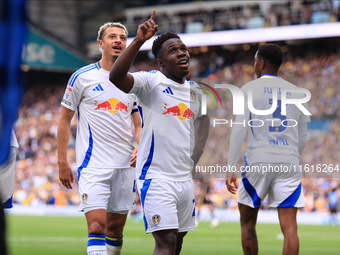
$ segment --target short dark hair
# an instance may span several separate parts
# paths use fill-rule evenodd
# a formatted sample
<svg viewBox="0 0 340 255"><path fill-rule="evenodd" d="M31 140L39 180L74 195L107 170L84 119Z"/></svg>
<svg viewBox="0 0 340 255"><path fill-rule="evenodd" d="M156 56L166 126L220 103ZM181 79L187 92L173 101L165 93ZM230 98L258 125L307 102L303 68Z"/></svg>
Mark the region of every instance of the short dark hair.
<svg viewBox="0 0 340 255"><path fill-rule="evenodd" d="M122 24L118 22L108 22L104 24L99 28L97 39L97 41L102 40L103 40L103 35L107 28L116 27L123 29L124 33L125 31L126 36L128 36L128 32L126 27Z"/></svg>
<svg viewBox="0 0 340 255"><path fill-rule="evenodd" d="M280 67L283 62L284 55L283 51L279 45L273 44L269 43L271 44L264 44L259 47L257 54L259 57L264 59L270 62L276 66L278 68Z"/></svg>
<svg viewBox="0 0 340 255"><path fill-rule="evenodd" d="M163 33L156 38L153 43L152 48L152 52L156 59L158 58L158 54L164 42L168 40L173 38L177 38L180 39L180 37L175 33L168 31L170 32L167 32Z"/></svg>

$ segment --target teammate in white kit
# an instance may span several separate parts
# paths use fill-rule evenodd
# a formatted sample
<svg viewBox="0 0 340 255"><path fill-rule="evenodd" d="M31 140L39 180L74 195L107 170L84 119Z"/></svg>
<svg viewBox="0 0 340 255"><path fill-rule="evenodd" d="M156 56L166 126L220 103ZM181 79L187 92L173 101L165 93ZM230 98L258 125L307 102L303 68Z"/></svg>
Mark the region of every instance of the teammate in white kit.
<svg viewBox="0 0 340 255"><path fill-rule="evenodd" d="M70 131L70 123L75 111L78 110L78 124L76 142L76 152L78 171L79 190L81 198L80 210L85 212L88 225L88 239L87 250L88 254L99 255L121 254L123 229L127 218L128 211L135 208L135 169L131 166L135 164L136 151L132 143L133 139L133 126L135 126L135 139L139 143L141 128L141 121L134 95L127 95L113 85L109 80L109 72L113 64L126 47L127 33L126 27L119 23L105 23L99 30L97 39L102 52L102 57L100 61L80 69L73 74L69 80L62 102L62 108L58 131L58 152L59 178L64 186L72 189L73 175L67 160L67 150ZM130 167L130 158L132 162Z"/></svg>
<svg viewBox="0 0 340 255"><path fill-rule="evenodd" d="M236 166L241 148L248 128L247 148L244 156L246 171L243 170L239 188L237 182L235 173L228 173L227 187L230 192L235 194L238 188L238 197L239 209L241 217L242 243L244 254L258 254L258 247L255 227L259 208L264 198L269 194L269 207L278 209L280 223L284 238L283 254L298 254L299 246L296 217L297 209L304 207L303 191L301 186L302 174L299 170L299 157L307 141L307 124L310 120L309 116L304 114L295 104L287 104L286 115L281 115L281 92L285 89L294 89L298 87L277 76L280 67L283 61L283 51L278 45L272 44L261 45L255 56L255 71L257 79L246 84L242 87L245 97L245 115L237 115L232 129L229 152L228 166ZM249 89L251 89L253 106L256 110L269 110L273 104L274 93L277 93L277 107L271 115L261 115L255 114L249 110L248 103ZM301 93L287 92L287 99L296 99L306 97ZM307 109L307 104L302 105Z"/></svg>
<svg viewBox="0 0 340 255"><path fill-rule="evenodd" d="M10 147L10 154L8 159L6 163L0 165L0 193L1 203L3 204L3 208L8 209L13 207L13 197L15 178L16 151L19 147L14 131L13 129L12 131Z"/></svg>
<svg viewBox="0 0 340 255"><path fill-rule="evenodd" d="M142 118L142 131L136 169L137 182L143 208L146 233L152 233L156 243L154 254L180 254L184 234L195 229L195 203L191 171L203 152L209 129L209 117L200 115L201 91L196 83L188 82L185 78L189 71L189 61L190 57L185 46L178 35L170 32L164 33L157 37L153 43L152 51L160 67L160 71L141 72L129 74L128 70L142 44L156 33L158 25L154 23L155 9L150 19L139 26L136 37L117 60L110 73L110 79L117 87L138 97L140 101L139 107ZM195 121L195 129L200 135L195 142L193 131Z"/></svg>

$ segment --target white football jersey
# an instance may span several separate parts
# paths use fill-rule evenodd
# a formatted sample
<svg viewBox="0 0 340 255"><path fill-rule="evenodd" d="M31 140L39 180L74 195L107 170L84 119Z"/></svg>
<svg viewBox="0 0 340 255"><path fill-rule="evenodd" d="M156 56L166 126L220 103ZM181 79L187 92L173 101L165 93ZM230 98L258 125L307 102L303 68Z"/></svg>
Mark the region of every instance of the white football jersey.
<svg viewBox="0 0 340 255"><path fill-rule="evenodd" d="M130 163L129 161L134 148L132 144L133 136L133 124L132 113L138 110L136 104L136 97L123 92L113 85L109 80L109 71L103 70L98 62L80 69L74 73L70 78L61 104L65 107L74 111L78 110L78 123L76 141L76 152L77 164L80 170L85 167L100 168L128 168Z"/></svg>
<svg viewBox="0 0 340 255"><path fill-rule="evenodd" d="M197 116L200 116L200 109L201 91L196 83L187 81L183 84L178 83L168 78L159 71L154 70L149 72L144 72L132 73L134 80L134 85L130 92L136 95L139 100L139 109L142 119L142 126L141 139L138 153L136 171L137 177L141 180L159 178L174 181L183 181L190 180L193 163L191 157L194 145L194 122Z"/></svg>
<svg viewBox="0 0 340 255"><path fill-rule="evenodd" d="M11 139L10 146L15 148L19 148L19 146L15 133L13 129L12 130Z"/></svg>
<svg viewBox="0 0 340 255"><path fill-rule="evenodd" d="M268 163L286 163L299 164L299 153L298 149L299 141L298 127L299 123L305 123L310 122L310 116L306 115L294 104L287 104L286 115L281 115L281 93L283 89L287 90L296 88L298 87L277 76L264 75L260 78L246 84L241 88L245 97L244 105L245 109L244 115L237 115L233 126L231 142L229 150L229 156L228 165L236 165L238 157L243 141L235 141L233 139L241 129L248 129L247 147L245 153L245 164L250 165L263 162ZM268 115L258 115L251 112L248 106L248 91L250 88L252 92L252 105L257 110L267 110L271 108L273 103L273 95L275 88L277 91L277 106L274 112ZM287 99L305 98L305 94L293 92L287 92ZM303 105L308 111L308 107L305 102Z"/></svg>

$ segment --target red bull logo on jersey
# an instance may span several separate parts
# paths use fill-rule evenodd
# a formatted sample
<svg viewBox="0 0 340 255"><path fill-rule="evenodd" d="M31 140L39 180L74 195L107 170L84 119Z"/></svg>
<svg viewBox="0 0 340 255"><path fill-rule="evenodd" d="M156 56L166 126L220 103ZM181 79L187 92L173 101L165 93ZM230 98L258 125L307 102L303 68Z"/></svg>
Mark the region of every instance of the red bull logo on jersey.
<svg viewBox="0 0 340 255"><path fill-rule="evenodd" d="M175 106L169 107L168 106L167 104L164 104L164 106L165 112L161 113L164 115L168 114L174 116L176 116L178 119L182 121L188 119L195 119L195 117L197 113L197 110L195 113L190 110L185 104L181 103Z"/></svg>
<svg viewBox="0 0 340 255"><path fill-rule="evenodd" d="M98 104L98 103L96 100L95 103L96 108L94 109L95 111L100 110L107 111L111 113L124 112L128 112L129 103L126 105L117 99L116 98L112 98L108 100Z"/></svg>

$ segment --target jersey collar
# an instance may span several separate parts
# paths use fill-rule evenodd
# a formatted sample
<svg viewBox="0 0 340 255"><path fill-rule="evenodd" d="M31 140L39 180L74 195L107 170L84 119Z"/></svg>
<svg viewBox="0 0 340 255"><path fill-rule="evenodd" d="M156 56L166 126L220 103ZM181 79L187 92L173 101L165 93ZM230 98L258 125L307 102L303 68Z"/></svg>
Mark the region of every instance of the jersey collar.
<svg viewBox="0 0 340 255"><path fill-rule="evenodd" d="M260 77L261 78L281 78L281 77L276 75L270 74L265 74Z"/></svg>

